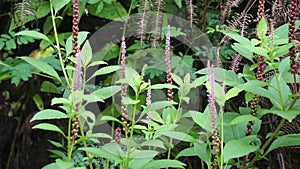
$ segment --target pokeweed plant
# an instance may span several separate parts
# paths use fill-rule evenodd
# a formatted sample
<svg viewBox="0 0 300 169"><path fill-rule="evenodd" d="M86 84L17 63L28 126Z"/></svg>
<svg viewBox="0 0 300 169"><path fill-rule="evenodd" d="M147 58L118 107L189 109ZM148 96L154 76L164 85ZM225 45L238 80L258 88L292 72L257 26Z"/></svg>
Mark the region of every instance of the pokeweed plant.
<svg viewBox="0 0 300 169"><path fill-rule="evenodd" d="M297 44L288 40L288 24L281 26L274 31L274 37L267 35L267 24L265 18L262 17L256 29L257 34L257 38L249 39L235 33L227 32L225 34L237 42L232 44L232 48L242 56L252 63L252 66L244 65L242 73L237 73L221 68L213 68L201 70L195 73L203 75L195 80L206 85L208 89L215 87L215 90L209 92L209 100L212 96L211 93L215 92L215 99L218 107L222 108L229 100L243 93L246 103L250 103L255 97L255 95L265 98L271 102L272 106L267 109L260 106L257 107L257 117L250 114L253 105L246 107L239 106L238 112L222 112L222 109L218 115L218 121L217 130L219 134L220 142L220 149L216 149L216 133L214 130L214 119L213 110L210 105L203 113L197 112L190 112L192 118L205 132L200 132L201 139L193 143L194 146L183 150L176 157L197 155L206 163L209 168L221 168L234 167L250 168L254 166L256 162L265 158L274 150L278 148L299 145L300 134L293 134L281 135L280 130L286 120L290 122L300 114L298 94L294 92L293 88L297 88L297 86L289 87L300 82L294 75L294 70L291 71L291 63L289 56L290 49ZM262 118L268 114L272 114L282 119L275 130L264 137L258 136L262 122ZM266 66L264 72L261 72L263 81L255 75L255 70L262 64L256 64L263 61ZM299 28L299 22L295 22L295 28ZM215 82L212 82L210 76L215 76ZM250 121L252 126L249 135L249 125ZM222 91L223 87L226 87L227 92ZM214 75L210 69L214 70ZM210 133L208 137L206 132ZM245 161L245 156L248 156Z"/></svg>

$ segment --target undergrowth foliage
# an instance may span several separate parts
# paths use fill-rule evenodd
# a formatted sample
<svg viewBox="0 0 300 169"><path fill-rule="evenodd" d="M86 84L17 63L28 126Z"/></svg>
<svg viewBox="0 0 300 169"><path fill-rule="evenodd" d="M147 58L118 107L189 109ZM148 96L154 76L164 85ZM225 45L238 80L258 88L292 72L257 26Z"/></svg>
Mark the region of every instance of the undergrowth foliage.
<svg viewBox="0 0 300 169"><path fill-rule="evenodd" d="M299 41L298 30L300 26L298 0L285 1L275 0L269 4L264 0L254 1L232 0L223 1L161 0L126 0L127 4L114 0L97 0L79 1L61 0L39 1L40 6L36 12L29 2L23 0L15 4L16 12L13 16L23 16L11 23L8 33L0 35L1 62L0 63L1 83L7 81L16 86L38 79L40 83L39 92L31 97L38 109L31 115L32 129L37 129L55 132L60 135L60 139L48 141L56 148L50 151L54 160L49 164L45 164L44 169L120 168L125 169L190 168L201 167L192 163L202 164L201 168L262 168L261 165L273 167L272 161L278 161L282 166L288 165L291 157L281 154L286 149L298 150L300 144L299 123L300 111L299 88ZM119 30L110 29L113 41L103 45L98 53L94 51L94 42L88 40L89 32L79 30L81 20L91 16L102 19L116 21L124 26ZM28 56L13 56L19 48L32 42L39 42L39 49L35 50ZM192 47L203 36L212 37L216 47L198 46ZM72 32L58 32L65 21L58 18L72 18ZM29 29L25 27L39 19L45 19L43 29ZM44 107L41 92L53 93L50 106ZM130 19L137 10L139 13L135 28L131 28ZM8 157L6 168L10 168L14 145L13 143ZM205 34L198 35L193 27L205 28ZM176 14L188 21L184 22L168 13ZM18 106L20 111L26 111L26 106ZM102 130L106 124L110 126L109 131ZM95 79L100 83L96 85L89 83ZM131 38L127 33L136 29ZM193 37L190 41L187 33L191 32ZM90 105L96 106L97 110L90 109ZM206 18L200 20L199 14ZM19 124L25 116L21 115ZM16 112L10 116L17 116ZM94 72L89 74L94 67Z"/></svg>

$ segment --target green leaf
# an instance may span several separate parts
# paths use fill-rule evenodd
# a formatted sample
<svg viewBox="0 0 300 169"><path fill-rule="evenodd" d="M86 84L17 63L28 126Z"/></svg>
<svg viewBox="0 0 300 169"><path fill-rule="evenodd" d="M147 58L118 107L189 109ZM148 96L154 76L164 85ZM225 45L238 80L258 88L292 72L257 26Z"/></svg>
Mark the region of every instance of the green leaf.
<svg viewBox="0 0 300 169"><path fill-rule="evenodd" d="M261 121L260 119L254 116L250 115L242 115L240 116L239 116L235 118L231 121L229 125L234 125L240 123L252 121L258 122L256 121Z"/></svg>
<svg viewBox="0 0 300 169"><path fill-rule="evenodd" d="M211 151L209 147L210 146L205 143L201 143L195 142L194 147L194 151L198 157L202 160L209 166L210 166L211 155Z"/></svg>
<svg viewBox="0 0 300 169"><path fill-rule="evenodd" d="M238 43L234 43L231 47L237 52L244 57L249 60L253 62L253 54L249 49L242 45Z"/></svg>
<svg viewBox="0 0 300 169"><path fill-rule="evenodd" d="M70 2L70 0L52 0L52 4L55 11L55 13L56 13Z"/></svg>
<svg viewBox="0 0 300 169"><path fill-rule="evenodd" d="M176 5L181 9L182 7L182 0L175 0Z"/></svg>
<svg viewBox="0 0 300 169"><path fill-rule="evenodd" d="M32 127L34 129L39 129L53 131L57 132L61 134L65 137L65 135L61 129L55 125L47 123L41 123Z"/></svg>
<svg viewBox="0 0 300 169"><path fill-rule="evenodd" d="M94 155L104 158L111 160L114 160L117 164L120 160L121 162L121 159L119 155L117 154L112 153L103 149L102 147L98 148L91 147L87 147L85 148L79 148L79 150L88 152Z"/></svg>
<svg viewBox="0 0 300 169"><path fill-rule="evenodd" d="M110 87L105 87L97 90L93 92L93 94L99 96L104 100L111 97L120 91L121 91L121 87L119 86L108 86Z"/></svg>
<svg viewBox="0 0 300 169"><path fill-rule="evenodd" d="M103 8L100 14L98 15L99 17L111 20L124 20L127 15L128 15L126 10L122 5L120 2L115 2L114 0L111 4L107 4L105 3Z"/></svg>
<svg viewBox="0 0 300 169"><path fill-rule="evenodd" d="M192 147L184 149L178 153L175 159L177 159L181 157L194 156L198 155L197 154L194 149L194 147Z"/></svg>
<svg viewBox="0 0 300 169"><path fill-rule="evenodd" d="M143 146L152 147L156 147L164 149L166 149L164 145L164 142L163 142L159 140L148 140L142 143L141 144L141 148Z"/></svg>
<svg viewBox="0 0 300 169"><path fill-rule="evenodd" d="M203 76L201 77L200 77L196 79L191 83L191 87L196 88L194 87L198 87L204 84L207 78L207 76Z"/></svg>
<svg viewBox="0 0 300 169"><path fill-rule="evenodd" d="M48 81L43 81L41 85L41 89L39 89L43 92L53 93L57 94L61 94L61 92L56 85Z"/></svg>
<svg viewBox="0 0 300 169"><path fill-rule="evenodd" d="M61 112L57 110L49 109L45 109L47 110L43 110L35 114L31 120L30 121L30 122L38 120L45 120L60 119L68 118L68 116L64 113Z"/></svg>
<svg viewBox="0 0 300 169"><path fill-rule="evenodd" d="M60 81L62 84L62 82L58 74L57 73L52 67L45 63L39 60L33 59L35 58L27 57L19 57L23 60L35 67L44 73L53 77Z"/></svg>
<svg viewBox="0 0 300 169"><path fill-rule="evenodd" d="M261 20L260 20L256 30L257 32L257 37L260 39L264 39L264 38L266 35L268 29L267 24L265 17L262 17Z"/></svg>
<svg viewBox="0 0 300 169"><path fill-rule="evenodd" d="M242 45L250 45L251 44L250 40L242 36L235 33L226 33L226 35L230 37L232 39L238 42Z"/></svg>
<svg viewBox="0 0 300 169"><path fill-rule="evenodd" d="M156 160L149 163L144 167L141 169L153 169L168 168L168 167L173 168L184 168L185 164L176 160L173 160L163 159L161 160Z"/></svg>
<svg viewBox="0 0 300 169"><path fill-rule="evenodd" d="M65 104L69 105L70 103L70 101L64 98L55 98L57 97L53 98L51 102L51 106L58 104Z"/></svg>
<svg viewBox="0 0 300 169"><path fill-rule="evenodd" d="M122 122L116 118L111 116L103 116L101 119L101 121L115 121L121 124L122 124Z"/></svg>
<svg viewBox="0 0 300 169"><path fill-rule="evenodd" d="M243 138L236 140L231 140L225 144L224 149L224 160L226 163L230 159L241 157L249 154L259 149L259 146L251 145L250 143L254 141L257 137L256 135L251 135L253 136L247 136Z"/></svg>
<svg viewBox="0 0 300 169"><path fill-rule="evenodd" d="M242 90L238 88L234 87L235 88L232 88L228 91L227 92L225 96L225 99L226 101L238 95Z"/></svg>
<svg viewBox="0 0 300 169"><path fill-rule="evenodd" d="M294 121L292 120L295 119L300 113L300 111L296 109L297 110L292 110L294 109L286 111L278 110L271 109L269 110L265 109L261 109L260 112L261 112L260 115L264 115L270 113L277 115L283 118L288 120L290 122Z"/></svg>
<svg viewBox="0 0 300 169"><path fill-rule="evenodd" d="M33 97L33 99L37 107L40 111L44 109L44 106L43 101L39 94L35 94Z"/></svg>
<svg viewBox="0 0 300 169"><path fill-rule="evenodd" d="M112 65L114 66L106 66L96 71L91 77L93 77L97 76L111 73L116 71L120 69L120 66L116 65Z"/></svg>
<svg viewBox="0 0 300 169"><path fill-rule="evenodd" d="M14 39L9 39L11 40L6 41L5 46L6 44L7 50L17 49L16 48L16 41L15 43Z"/></svg>
<svg viewBox="0 0 300 169"><path fill-rule="evenodd" d="M168 136L168 137L182 141L189 142L194 142L195 139L191 136L185 133L176 131L167 131L163 133L163 135Z"/></svg>
<svg viewBox="0 0 300 169"><path fill-rule="evenodd" d="M153 89L174 89L172 88L178 89L178 87L174 85L168 84L156 84L152 85L148 88Z"/></svg>
<svg viewBox="0 0 300 169"><path fill-rule="evenodd" d="M271 145L267 151L264 156L268 154L273 150L281 147L295 146L299 146L300 144L300 134L291 134L287 135L281 136L274 140Z"/></svg>
<svg viewBox="0 0 300 169"><path fill-rule="evenodd" d="M51 44L52 44L51 40L45 35L39 32L35 31L27 31L26 30L18 32L15 36L19 36L20 35L32 37L36 39L41 39L46 41L50 43Z"/></svg>
<svg viewBox="0 0 300 169"><path fill-rule="evenodd" d="M129 97L124 97L123 99L122 97L122 102L126 105L134 105L140 102L140 100L134 100Z"/></svg>
<svg viewBox="0 0 300 169"><path fill-rule="evenodd" d="M119 56L120 47L116 44L112 43L109 43L105 45L100 51L101 52L97 52L94 54L94 58L97 58L97 60L101 60L106 61L116 58Z"/></svg>
<svg viewBox="0 0 300 169"><path fill-rule="evenodd" d="M211 121L211 116L208 109L206 108L204 112L204 113L199 112L195 111L189 111L190 114L196 124L197 124L204 129L210 132L212 132Z"/></svg>
<svg viewBox="0 0 300 169"><path fill-rule="evenodd" d="M87 68L88 64L91 62L93 53L92 54L92 49L88 40L87 40L84 45L81 51L81 57L82 63L84 68Z"/></svg>
<svg viewBox="0 0 300 169"><path fill-rule="evenodd" d="M103 2L99 2L97 6L96 13L97 14L99 14L102 10L104 5Z"/></svg>

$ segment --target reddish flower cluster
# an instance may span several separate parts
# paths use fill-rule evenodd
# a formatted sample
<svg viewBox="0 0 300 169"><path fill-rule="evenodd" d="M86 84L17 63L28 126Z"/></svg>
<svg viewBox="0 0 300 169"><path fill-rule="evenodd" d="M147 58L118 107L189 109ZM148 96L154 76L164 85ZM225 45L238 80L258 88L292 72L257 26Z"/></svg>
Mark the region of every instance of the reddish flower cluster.
<svg viewBox="0 0 300 169"><path fill-rule="evenodd" d="M126 58L126 46L125 37L122 37L121 52L121 79L125 79L125 74ZM126 132L127 130L128 122L127 105L123 103L123 102L121 99L121 106L122 120L125 124L124 131ZM125 98L127 95L127 87L125 83L123 82L122 81L121 88L121 97L122 99Z"/></svg>
<svg viewBox="0 0 300 169"><path fill-rule="evenodd" d="M116 141L119 145L120 144L121 138L121 128L119 127L118 126L115 130L115 143Z"/></svg>
<svg viewBox="0 0 300 169"><path fill-rule="evenodd" d="M167 77L166 77L168 85L169 84L173 84L172 81L172 72L171 67L170 50L170 25L168 25L166 36L166 43L165 52L166 58L165 56L166 66L166 73ZM173 92L171 88L167 90L168 94L168 101L172 101L173 99Z"/></svg>
<svg viewBox="0 0 300 169"><path fill-rule="evenodd" d="M78 34L79 30L78 26L79 22L79 15L78 4L78 0L74 0L73 5L73 18L72 35L72 48L73 56L76 57L76 54L78 50Z"/></svg>
<svg viewBox="0 0 300 169"><path fill-rule="evenodd" d="M215 107L216 107L215 101L214 88L215 77L214 74L214 65L210 66L210 64L208 61L208 65L207 79L210 83L210 89L208 93L209 111L210 109L211 117L211 123L213 131L213 137L212 135L213 143L213 149L216 151L217 157L220 153L220 141L217 130L217 120ZM212 167L213 168L217 168L217 165L216 158L213 159L215 160Z"/></svg>
<svg viewBox="0 0 300 169"><path fill-rule="evenodd" d="M290 6L289 24L289 31L288 35L289 39L289 43L292 43L296 38L295 27L295 23L297 19L298 11L298 0L292 0ZM295 47L293 46L290 50L290 58L291 62L290 64L292 72L294 75L295 77L298 70L298 68L295 60L296 54Z"/></svg>
<svg viewBox="0 0 300 169"><path fill-rule="evenodd" d="M258 21L257 19L258 23L264 15L264 10L265 0L259 0L259 3L257 15L258 19L257 17Z"/></svg>

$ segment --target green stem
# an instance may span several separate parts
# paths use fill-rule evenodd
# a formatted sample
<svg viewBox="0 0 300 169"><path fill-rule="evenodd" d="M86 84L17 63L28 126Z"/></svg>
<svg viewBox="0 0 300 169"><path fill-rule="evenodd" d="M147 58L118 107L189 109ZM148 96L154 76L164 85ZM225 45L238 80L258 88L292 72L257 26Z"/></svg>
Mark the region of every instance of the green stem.
<svg viewBox="0 0 300 169"><path fill-rule="evenodd" d="M130 158L131 152L131 148L133 137L133 131L134 133L135 120L136 110L137 108L135 103L134 110L132 116L132 122L131 127L129 140L129 144L127 144L127 156L125 162L125 167L123 168L128 169L129 165ZM137 93L135 97L135 100L138 100L139 93ZM127 141L127 138L126 139Z"/></svg>
<svg viewBox="0 0 300 169"><path fill-rule="evenodd" d="M273 135L269 137L267 141L265 142L260 150L260 151L264 151L278 135L279 132L281 128L284 124L286 119L282 118L279 124L275 130ZM253 166L255 162L261 158L261 155L257 153L255 156L250 162L247 168L247 169ZM298 98L299 97L295 97L289 107L288 110L291 110L296 102ZM267 155L268 154L264 154L263 157Z"/></svg>
<svg viewBox="0 0 300 169"><path fill-rule="evenodd" d="M65 69L63 61L61 52L59 42L57 31L56 25L55 22L55 17L52 6L52 0L50 0L50 6L51 16L53 27L56 44L56 47L58 54L60 62L64 77L65 77L67 84L67 85L70 89L71 87L68 76Z"/></svg>
<svg viewBox="0 0 300 169"><path fill-rule="evenodd" d="M68 134L67 138L68 146L67 145L68 151L67 153L68 157L68 161L72 160L71 159L72 150L71 141L71 129L72 119L71 114L69 114L68 127Z"/></svg>

